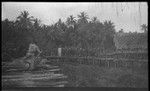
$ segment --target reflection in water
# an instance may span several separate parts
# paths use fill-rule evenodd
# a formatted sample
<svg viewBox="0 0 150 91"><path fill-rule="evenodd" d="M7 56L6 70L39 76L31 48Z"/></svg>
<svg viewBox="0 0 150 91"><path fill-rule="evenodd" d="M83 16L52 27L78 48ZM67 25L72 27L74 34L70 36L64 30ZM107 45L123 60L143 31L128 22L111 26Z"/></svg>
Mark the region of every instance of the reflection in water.
<svg viewBox="0 0 150 91"><path fill-rule="evenodd" d="M22 82L21 80L21 84L26 87L30 87L28 86L33 87L35 86L33 85L35 85L33 80L23 80ZM32 79L32 74L30 73L25 73L22 75L23 79Z"/></svg>
<svg viewBox="0 0 150 91"><path fill-rule="evenodd" d="M26 80L28 81L23 81L21 82L23 86L28 87L34 87L34 85L35 85L33 81L32 81Z"/></svg>
<svg viewBox="0 0 150 91"><path fill-rule="evenodd" d="M43 87L64 87L64 86L67 82L68 81L64 81L67 76L65 76L62 74L54 74L53 72L50 72L46 73L22 73L14 75L12 74L7 75L3 76L3 84L6 84L2 86L8 87L7 86L15 87L13 86L18 87L40 87L38 86Z"/></svg>

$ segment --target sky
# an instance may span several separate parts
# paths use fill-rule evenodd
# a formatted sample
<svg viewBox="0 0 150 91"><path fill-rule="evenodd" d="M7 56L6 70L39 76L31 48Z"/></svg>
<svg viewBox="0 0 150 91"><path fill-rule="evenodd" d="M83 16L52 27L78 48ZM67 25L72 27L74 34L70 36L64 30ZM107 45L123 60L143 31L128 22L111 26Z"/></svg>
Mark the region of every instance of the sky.
<svg viewBox="0 0 150 91"><path fill-rule="evenodd" d="M87 13L90 19L95 16L102 22L103 22L106 20L110 20L114 23L116 31L123 29L125 33L126 32L130 32L128 31L135 32L135 31L140 32L141 30L140 25L145 24L149 25L148 24L148 7L147 2L91 2L93 3L86 2L82 3L80 2L76 3L71 2L67 3L61 2L58 3L54 2L2 2L2 20L3 20L7 18L10 20L16 20L16 17L19 16L20 12L27 10L31 16L33 16L36 18L40 19L42 24L50 25L53 24L58 21L59 18L63 19L61 20L65 22L68 16L72 15L78 19L77 16L80 12L84 12L83 11Z"/></svg>

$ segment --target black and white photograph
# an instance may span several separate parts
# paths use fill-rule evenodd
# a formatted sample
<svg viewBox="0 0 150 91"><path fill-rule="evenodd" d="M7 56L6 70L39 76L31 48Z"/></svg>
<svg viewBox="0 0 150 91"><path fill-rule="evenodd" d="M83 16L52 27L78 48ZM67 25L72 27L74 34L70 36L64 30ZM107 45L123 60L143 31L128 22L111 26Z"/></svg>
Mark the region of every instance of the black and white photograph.
<svg viewBox="0 0 150 91"><path fill-rule="evenodd" d="M148 88L148 2L1 2L2 8L1 15L1 19L2 47L1 53L2 61L1 59L2 77L2 88L9 88L16 87L14 88L42 87L46 88L47 87L61 88L70 87L104 87L108 88L112 87L121 88Z"/></svg>

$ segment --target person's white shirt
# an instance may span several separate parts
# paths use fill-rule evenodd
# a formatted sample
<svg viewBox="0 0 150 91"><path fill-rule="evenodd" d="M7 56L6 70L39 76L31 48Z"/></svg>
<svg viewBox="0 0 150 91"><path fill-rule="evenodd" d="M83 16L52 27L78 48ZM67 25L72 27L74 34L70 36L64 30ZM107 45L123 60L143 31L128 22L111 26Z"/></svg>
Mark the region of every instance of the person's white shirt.
<svg viewBox="0 0 150 91"><path fill-rule="evenodd" d="M29 46L28 53L30 53L28 54L33 53L37 51L40 53L42 52L40 51L38 46L35 44L31 43Z"/></svg>

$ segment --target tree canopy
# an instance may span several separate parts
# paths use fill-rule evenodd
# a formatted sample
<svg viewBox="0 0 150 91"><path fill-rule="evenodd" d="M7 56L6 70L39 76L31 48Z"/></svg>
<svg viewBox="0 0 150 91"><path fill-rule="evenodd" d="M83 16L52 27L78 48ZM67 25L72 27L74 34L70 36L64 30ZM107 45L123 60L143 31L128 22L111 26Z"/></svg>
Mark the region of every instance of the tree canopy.
<svg viewBox="0 0 150 91"><path fill-rule="evenodd" d="M86 12L81 12L75 18L72 14L67 18L65 22L64 22L60 19L55 23L51 25L47 25L41 24L41 22L39 19L32 16L31 17L27 10L20 13L20 14L16 19L15 21L11 21L7 19L3 20L2 23L2 44L3 58L7 60L15 57L19 57L24 56L28 48L29 43L33 40L37 42L38 46L44 51L42 52L48 52L55 48L59 47L60 46L64 48L78 48L90 50L93 49L94 51L90 53L96 53L94 54L108 50L115 50L114 36L116 32L114 23L112 21L108 20L107 20L103 22L99 21L97 17L93 16L91 20ZM142 25L142 30L147 31L145 25ZM9 56L9 57L6 56L10 55Z"/></svg>

